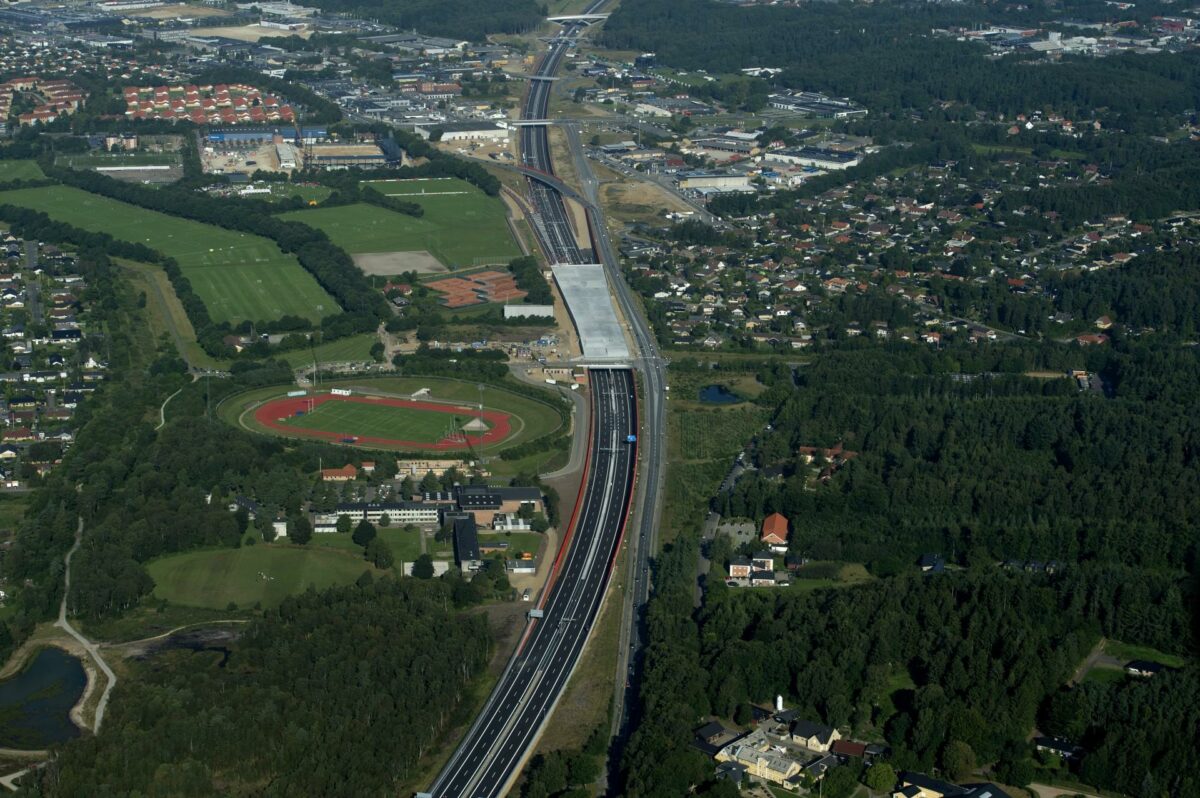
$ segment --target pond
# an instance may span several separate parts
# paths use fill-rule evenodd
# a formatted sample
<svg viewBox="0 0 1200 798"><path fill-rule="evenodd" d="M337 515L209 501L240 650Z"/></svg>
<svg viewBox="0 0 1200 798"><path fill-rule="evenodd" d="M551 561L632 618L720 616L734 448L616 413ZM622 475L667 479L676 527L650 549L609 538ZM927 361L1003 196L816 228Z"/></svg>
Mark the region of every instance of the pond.
<svg viewBox="0 0 1200 798"><path fill-rule="evenodd" d="M699 400L704 403L713 404L733 404L745 401L742 397L730 391L727 387L718 384L714 384L703 387L699 393Z"/></svg>
<svg viewBox="0 0 1200 798"><path fill-rule="evenodd" d="M39 650L20 673L0 683L0 747L35 750L76 737L81 733L70 718L70 711L82 694L88 679L79 659L57 647L48 646Z"/></svg>

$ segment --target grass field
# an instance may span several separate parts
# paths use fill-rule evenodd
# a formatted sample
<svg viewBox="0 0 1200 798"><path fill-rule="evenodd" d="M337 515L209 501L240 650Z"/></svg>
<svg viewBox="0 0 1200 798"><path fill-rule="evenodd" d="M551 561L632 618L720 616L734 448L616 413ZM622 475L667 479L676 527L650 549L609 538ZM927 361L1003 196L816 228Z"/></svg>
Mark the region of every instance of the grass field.
<svg viewBox="0 0 1200 798"><path fill-rule="evenodd" d="M511 446L541 437L558 429L564 422L556 408L561 400L549 394L542 401L489 385L484 390L482 398L485 409L509 414L513 432L501 443L488 446L487 453L491 455ZM363 389L384 394L407 396L423 388L429 388L433 400L462 402L476 405L481 398L476 383L440 378L414 377L341 380L322 384L322 388L345 387ZM222 401L217 410L219 417L234 425L269 434L279 434L257 424L250 410L267 401L282 397L295 386L273 386L237 394ZM444 432L448 414L435 414L439 431Z"/></svg>
<svg viewBox="0 0 1200 798"><path fill-rule="evenodd" d="M338 305L297 262L294 257L282 253L273 241L151 211L62 185L39 188L0 192L0 202L18 205L41 211L56 219L89 230L108 233L119 239L141 243L174 257L215 321L272 320L288 314L317 320L317 305L323 306L322 315L337 313Z"/></svg>
<svg viewBox="0 0 1200 798"><path fill-rule="evenodd" d="M448 437L452 425L460 426L470 420L470 416L394 406L379 406L341 401L330 401L319 405L304 415L291 418L284 423L287 427L365 437L384 438L431 444Z"/></svg>
<svg viewBox="0 0 1200 798"><path fill-rule="evenodd" d="M372 181L366 183L382 193L420 204L426 213L419 218L364 204L294 211L282 216L324 230L336 244L352 253L427 251L449 268L458 269L486 263L503 263L522 254L508 229L505 209L500 199L488 196L467 182L456 179L421 179L398 181Z"/></svg>
<svg viewBox="0 0 1200 798"><path fill-rule="evenodd" d="M84 154L59 156L55 164L77 169L87 169L101 167L126 166L145 166L176 165L180 163L180 155L173 153L115 153L113 154Z"/></svg>
<svg viewBox="0 0 1200 798"><path fill-rule="evenodd" d="M162 558L149 563L147 568L156 585L153 596L178 605L222 609L232 602L242 609L260 602L265 607L276 606L287 596L304 591L311 585L318 589L353 582L366 570L374 570L358 553L311 545L303 547L282 543L272 543L238 548L194 551Z"/></svg>
<svg viewBox="0 0 1200 798"><path fill-rule="evenodd" d="M1138 659L1151 661L1175 668L1182 668L1186 663L1186 658L1160 651L1151 647L1129 644L1109 639L1105 644L1105 653L1119 660L1125 661Z"/></svg>
<svg viewBox="0 0 1200 798"><path fill-rule="evenodd" d="M397 567L403 562L413 562L420 554L420 532L415 530L407 531L402 527L393 526L387 527L377 526L377 536L387 544L392 551ZM322 533L313 536L312 545L348 553L361 557L362 547L355 543L350 534L332 533ZM429 542L431 547L438 545L431 538ZM435 551L430 547L431 554Z"/></svg>
<svg viewBox="0 0 1200 798"><path fill-rule="evenodd" d="M378 339L376 335L368 332L320 344L315 347L315 358L320 364L370 361L370 348ZM314 349L306 348L289 351L278 356L294 368L313 365L314 360Z"/></svg>
<svg viewBox="0 0 1200 798"><path fill-rule="evenodd" d="M0 160L0 182L12 181L22 179L29 180L45 178L44 174L36 162L32 160Z"/></svg>

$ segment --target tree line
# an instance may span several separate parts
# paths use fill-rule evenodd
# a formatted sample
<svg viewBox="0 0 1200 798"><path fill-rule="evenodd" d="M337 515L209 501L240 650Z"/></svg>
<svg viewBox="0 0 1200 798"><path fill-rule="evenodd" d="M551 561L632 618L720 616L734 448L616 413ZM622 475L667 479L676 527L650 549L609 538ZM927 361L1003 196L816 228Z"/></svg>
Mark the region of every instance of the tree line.
<svg viewBox="0 0 1200 798"><path fill-rule="evenodd" d="M121 680L111 702L104 734L71 741L37 777L28 793L61 796L115 794L198 796L258 793L271 795L316 794L335 796L395 795L418 774L417 766L452 721L468 686L484 671L491 645L486 615L455 612L450 585L442 580L372 580L366 573L356 584L290 597L252 623L229 648L227 662L213 649L164 651L132 664L133 678Z"/></svg>

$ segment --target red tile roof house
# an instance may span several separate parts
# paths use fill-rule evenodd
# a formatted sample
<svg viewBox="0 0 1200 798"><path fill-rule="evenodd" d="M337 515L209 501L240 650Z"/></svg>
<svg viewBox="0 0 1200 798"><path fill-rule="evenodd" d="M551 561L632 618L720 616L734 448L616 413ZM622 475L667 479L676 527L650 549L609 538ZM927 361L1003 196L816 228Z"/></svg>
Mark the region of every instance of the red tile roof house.
<svg viewBox="0 0 1200 798"><path fill-rule="evenodd" d="M333 469L323 469L321 473L321 477L323 481L329 481L342 482L354 480L357 475L357 468L352 463L341 468Z"/></svg>
<svg viewBox="0 0 1200 798"><path fill-rule="evenodd" d="M780 513L773 513L765 518L762 525L761 542L769 545L773 551L777 549L786 550L788 538L788 519Z"/></svg>

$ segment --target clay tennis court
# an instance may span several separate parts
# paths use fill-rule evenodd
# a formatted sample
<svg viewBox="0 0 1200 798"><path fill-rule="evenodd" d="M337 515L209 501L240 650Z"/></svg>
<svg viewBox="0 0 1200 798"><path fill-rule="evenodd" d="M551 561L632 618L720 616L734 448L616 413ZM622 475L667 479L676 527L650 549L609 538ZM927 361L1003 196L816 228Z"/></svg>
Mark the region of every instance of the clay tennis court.
<svg viewBox="0 0 1200 798"><path fill-rule="evenodd" d="M505 412L483 409L482 418L488 429L483 433L462 431L461 426L480 418L480 409L471 406L373 396L320 394L311 396L281 398L267 402L255 409L253 415L255 422L263 427L289 436L334 441L353 438L352 443L406 450L449 451L498 444L511 435L511 416ZM333 410L331 403L345 403L350 412L322 413L320 409ZM379 433L392 427L398 431L395 437ZM452 427L457 429L452 439L447 431Z"/></svg>

